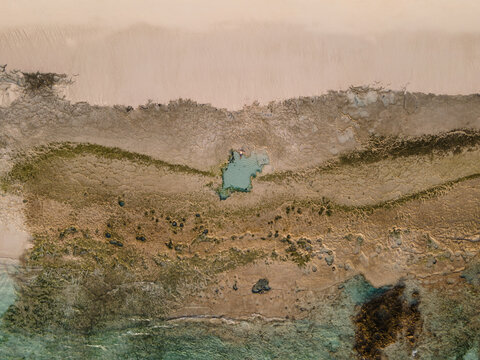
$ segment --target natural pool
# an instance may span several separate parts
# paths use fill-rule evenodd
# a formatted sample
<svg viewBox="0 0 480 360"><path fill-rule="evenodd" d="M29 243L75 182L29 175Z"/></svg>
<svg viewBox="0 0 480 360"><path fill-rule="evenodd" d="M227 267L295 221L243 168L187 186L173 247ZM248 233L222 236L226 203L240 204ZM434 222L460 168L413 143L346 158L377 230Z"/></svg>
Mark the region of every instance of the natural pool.
<svg viewBox="0 0 480 360"><path fill-rule="evenodd" d="M245 155L243 151L232 151L229 162L222 170L222 186L219 191L220 200L225 200L234 192L249 192L252 187L252 177L256 177L257 173L262 171L263 167L269 163L268 155L264 152L252 152L249 156Z"/></svg>

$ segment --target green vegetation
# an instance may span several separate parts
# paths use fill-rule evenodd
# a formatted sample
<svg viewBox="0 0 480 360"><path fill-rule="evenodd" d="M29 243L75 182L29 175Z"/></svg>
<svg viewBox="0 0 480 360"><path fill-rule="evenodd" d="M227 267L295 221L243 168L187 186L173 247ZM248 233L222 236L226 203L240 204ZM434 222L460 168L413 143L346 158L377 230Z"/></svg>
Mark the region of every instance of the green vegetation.
<svg viewBox="0 0 480 360"><path fill-rule="evenodd" d="M32 154L15 163L8 175L2 182L2 188L6 190L9 184L16 181L24 183L34 179L48 162L54 159L69 159L82 155L93 155L102 158L113 160L126 160L135 163L148 166L149 165L155 166L160 169L164 169L170 171L198 175L208 177L215 177L213 173L192 168L185 165L173 164L142 154L131 152L118 148L86 143L53 143L46 146L37 147Z"/></svg>
<svg viewBox="0 0 480 360"><path fill-rule="evenodd" d="M116 321L133 316L149 316L163 317L171 308L182 304L177 299L193 294L202 288L215 281L216 275L253 262L266 256L263 252L252 250L244 251L234 248L206 257L196 256L171 258L164 254L160 254L150 259L145 257L134 247L128 245L121 247L111 245L107 239L93 239L87 232L72 226L59 232L58 238L41 235L34 236L33 246L25 258L24 267L19 276L18 300L6 311L4 324L11 329L20 329L33 332L60 329L71 331L90 332Z"/></svg>
<svg viewBox="0 0 480 360"><path fill-rule="evenodd" d="M339 159L339 164L371 163L390 158L406 157L415 155L442 154L448 152L459 152L464 148L472 147L480 144L480 131L469 129L464 129L460 130L455 130L436 135L425 135L415 138L386 137L372 136L365 150L355 151L341 155Z"/></svg>
<svg viewBox="0 0 480 360"><path fill-rule="evenodd" d="M428 155L429 154L444 154L450 152L458 153L467 148L471 148L480 144L480 131L471 129L461 129L435 135L425 135L414 138L386 137L372 136L364 150L357 150L342 154L337 160L328 161L320 166L309 170L311 175L331 170L339 167L348 165L352 166L372 163L387 159L393 159L401 157ZM258 181L281 181L286 179L301 180L305 176L293 171L288 170L269 174L258 177Z"/></svg>
<svg viewBox="0 0 480 360"><path fill-rule="evenodd" d="M66 78L66 75L62 74L48 73L43 73L37 72L35 73L23 73L24 78L25 82L25 87L27 91L36 91L48 89L52 89L52 87L58 80L62 78Z"/></svg>
<svg viewBox="0 0 480 360"><path fill-rule="evenodd" d="M15 163L8 175L2 179L0 184L3 191L8 191L15 182L26 183L35 179L44 171L53 171L47 165L55 159L64 159L73 158L80 155L88 154L108 159L125 160L146 165L152 165L163 169L209 177L215 177L213 173L195 169L182 165L169 164L161 160L154 159L146 155L130 152L117 148L112 148L94 144L57 143L46 146L38 147L34 153ZM332 216L334 210L349 211L359 210L364 211L371 211L375 209L392 207L413 200L430 198L446 190L454 184L479 177L480 172L446 182L418 192L405 195L399 198L369 205L353 206L344 205L322 200L320 206L317 210L320 215ZM478 132L464 130L440 137L428 137L410 141L415 145L417 153L439 148L444 149L451 149L461 139L465 140L465 144L475 144L478 139ZM250 214L256 214L288 200L287 198L276 198L268 203L264 202L254 208L240 208L228 211L227 215L235 217L239 215L246 216ZM391 140L392 156L407 156L407 152L401 151L401 148L408 145L409 141ZM369 160L386 153L375 148L376 150L367 151ZM210 207L208 216L214 217L225 211ZM349 159L358 158L358 151L355 156L351 155ZM286 208L287 214L294 209ZM310 203L318 204L318 200L314 200ZM299 206L306 202L300 200Z"/></svg>
<svg viewBox="0 0 480 360"><path fill-rule="evenodd" d="M313 249L311 245L311 241L305 238L301 238L296 241L296 245L293 241L291 241L287 238L284 240L290 244L285 250L291 260L299 266L302 267L306 265L311 259Z"/></svg>
<svg viewBox="0 0 480 360"><path fill-rule="evenodd" d="M436 185L421 191L405 195L395 199L367 205L346 205L335 203L325 197L320 198L322 199L297 200L294 202L298 205L307 208L311 208L320 215L325 215L329 216L333 215L334 211L351 212L364 212L369 213L375 210L395 207L415 200L426 200L437 196L447 191L457 184L470 180L480 178L480 173L477 173L446 182L442 184Z"/></svg>
<svg viewBox="0 0 480 360"><path fill-rule="evenodd" d="M335 204L334 203L333 207L339 210L350 211L359 211L357 210L368 212L378 209L383 208L389 208L403 204L404 204L413 200L423 200L427 199L432 198L441 194L449 189L453 186L464 181L480 178L480 173L476 173L470 175L446 182L412 194L407 194L396 199L385 201L370 205L355 206L351 206Z"/></svg>
<svg viewBox="0 0 480 360"><path fill-rule="evenodd" d="M235 248L231 248L227 251L223 251L206 258L201 257L196 254L192 257L172 259L165 255L157 255L156 262L160 267L160 273L159 278L162 279L162 284L170 294L174 294L178 295L183 291L186 284L205 284L214 280L215 275L252 263L259 259L266 257L265 253L255 250L249 250L243 251Z"/></svg>

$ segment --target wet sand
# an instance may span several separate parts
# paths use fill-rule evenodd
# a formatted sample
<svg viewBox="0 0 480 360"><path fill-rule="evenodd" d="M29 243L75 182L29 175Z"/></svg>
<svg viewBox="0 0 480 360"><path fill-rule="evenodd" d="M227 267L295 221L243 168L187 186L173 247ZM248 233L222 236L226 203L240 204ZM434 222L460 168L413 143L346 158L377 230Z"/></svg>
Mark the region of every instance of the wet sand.
<svg viewBox="0 0 480 360"><path fill-rule="evenodd" d="M3 261L7 261L7 259L18 259L29 246L29 242L30 236L24 226L24 222L22 208L23 207L22 198L15 196L2 194L0 197L0 258Z"/></svg>
<svg viewBox="0 0 480 360"><path fill-rule="evenodd" d="M304 1L265 2L248 4L229 2L228 6L218 1L208 0L209 6L201 6L192 1L130 2L97 4L93 1L80 5L70 2L42 1L34 5L21 2L0 14L0 64L8 64L9 70L67 73L75 82L65 93L68 99L106 105L120 104L137 106L150 100L163 103L179 98L187 98L232 110L257 101L264 103L301 96L311 96L359 85L378 85L397 90L441 94L470 94L478 92L480 41L480 27L473 14L478 14L478 2L462 2L462 6L454 6L449 2L436 2L435 7L410 1L385 4L379 1L356 2L346 1L337 3Z"/></svg>
<svg viewBox="0 0 480 360"><path fill-rule="evenodd" d="M74 84L66 90L67 99L105 105L121 104L137 106L151 100L162 103L179 98L187 98L232 110L257 101L261 103L301 96L311 96L361 85L381 86L392 89L441 94L469 94L478 92L479 64L474 60L480 53L480 35L414 32L381 34L370 36L315 33L299 26L255 24L245 24L245 26L197 33L143 25L133 26L124 30L113 30L88 28L44 27L0 32L0 47L4 50L1 62L7 63L9 69L63 73L73 76Z"/></svg>

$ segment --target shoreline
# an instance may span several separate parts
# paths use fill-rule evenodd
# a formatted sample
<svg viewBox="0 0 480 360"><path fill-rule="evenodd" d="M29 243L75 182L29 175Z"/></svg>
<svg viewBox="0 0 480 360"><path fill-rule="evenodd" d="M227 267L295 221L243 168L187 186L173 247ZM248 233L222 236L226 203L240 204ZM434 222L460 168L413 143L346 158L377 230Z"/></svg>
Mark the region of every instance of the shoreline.
<svg viewBox="0 0 480 360"><path fill-rule="evenodd" d="M477 94L480 90L475 79L480 77L480 68L471 61L472 53L480 51L480 34L418 31L384 33L371 35L361 34L319 33L299 25L253 23L246 28L237 26L220 27L203 31L182 30L143 24L134 24L124 29L96 29L86 25L73 28L66 26L49 26L0 28L0 48L5 49L0 65L7 64L8 69L21 69L26 72L51 72L68 74L75 82L60 91L71 102L87 102L92 105L114 105L137 106L146 104L150 100L156 103L167 103L173 99L193 99L198 103L235 111L256 103L262 104L300 97L318 96L360 85L393 89L401 91L455 95Z"/></svg>

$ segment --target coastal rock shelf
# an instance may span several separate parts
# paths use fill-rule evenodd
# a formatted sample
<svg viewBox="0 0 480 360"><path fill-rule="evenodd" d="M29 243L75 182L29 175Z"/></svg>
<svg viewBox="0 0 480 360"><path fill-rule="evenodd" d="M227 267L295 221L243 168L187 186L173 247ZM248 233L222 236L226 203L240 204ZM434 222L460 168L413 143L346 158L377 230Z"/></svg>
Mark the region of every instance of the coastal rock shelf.
<svg viewBox="0 0 480 360"><path fill-rule="evenodd" d="M72 103L57 94L57 83L67 78L33 73L1 75L15 86L0 108L0 200L1 250L16 258L14 264L0 265L0 359L285 359L410 359L471 359L478 355L480 291L479 269L480 259L480 96L441 96L357 87L316 97L298 98L231 111L184 100L163 104L148 103L140 108Z"/></svg>

